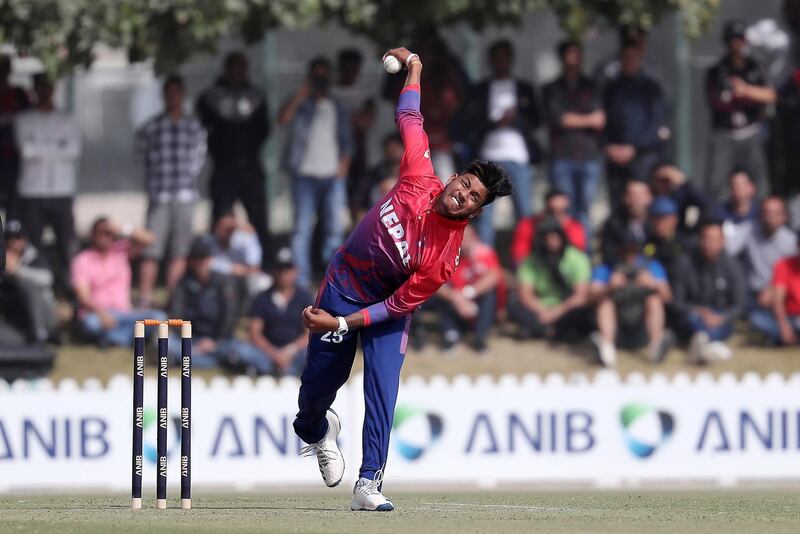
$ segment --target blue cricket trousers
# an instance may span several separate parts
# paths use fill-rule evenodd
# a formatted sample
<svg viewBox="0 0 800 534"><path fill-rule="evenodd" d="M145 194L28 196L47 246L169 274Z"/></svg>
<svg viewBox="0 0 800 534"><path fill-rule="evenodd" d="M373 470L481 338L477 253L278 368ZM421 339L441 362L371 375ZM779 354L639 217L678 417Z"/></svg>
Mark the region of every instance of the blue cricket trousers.
<svg viewBox="0 0 800 534"><path fill-rule="evenodd" d="M372 479L377 471L384 468L387 457L401 370L405 354L411 315L397 319L392 319L357 330L350 331L344 336L327 333L310 335L306 365L301 377L301 384L298 403L299 411L294 422L295 433L305 442L311 444L321 440L327 431L326 411L331 407L337 392L347 381L354 361L359 335L361 339L364 361L364 381L365 415L362 434L362 463L359 476ZM348 300L328 284L323 284L317 297L318 307L335 316L346 316L359 310L366 305Z"/></svg>

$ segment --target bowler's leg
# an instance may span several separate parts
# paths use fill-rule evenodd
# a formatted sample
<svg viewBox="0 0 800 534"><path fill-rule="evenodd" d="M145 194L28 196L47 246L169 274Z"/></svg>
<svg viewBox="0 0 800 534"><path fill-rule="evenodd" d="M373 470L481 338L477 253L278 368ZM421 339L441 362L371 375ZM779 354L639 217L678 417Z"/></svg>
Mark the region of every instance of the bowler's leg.
<svg viewBox="0 0 800 534"><path fill-rule="evenodd" d="M373 479L377 471L383 469L387 460L390 434L392 426L401 370L405 355L411 315L397 319L376 324L361 331L364 357L364 379L365 413L362 440L363 453L360 477Z"/></svg>

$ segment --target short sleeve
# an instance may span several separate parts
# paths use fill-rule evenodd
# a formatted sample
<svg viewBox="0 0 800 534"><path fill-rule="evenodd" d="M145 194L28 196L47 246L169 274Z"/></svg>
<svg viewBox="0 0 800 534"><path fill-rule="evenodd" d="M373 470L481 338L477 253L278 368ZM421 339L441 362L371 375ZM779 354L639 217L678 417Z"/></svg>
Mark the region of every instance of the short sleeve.
<svg viewBox="0 0 800 534"><path fill-rule="evenodd" d="M600 283L607 284L611 277L611 268L607 265L603 264L596 267L592 272L591 281L596 283Z"/></svg>
<svg viewBox="0 0 800 534"><path fill-rule="evenodd" d="M659 281L667 281L667 276L666 271L659 261L651 260L648 265L648 270L655 279Z"/></svg>
<svg viewBox="0 0 800 534"><path fill-rule="evenodd" d="M533 286L535 285L536 276L534 263L532 255L530 256L523 261L517 272L517 280L522 284Z"/></svg>
<svg viewBox="0 0 800 534"><path fill-rule="evenodd" d="M771 285L774 287L779 287L785 289L789 288L790 278L788 260L781 260L775 264Z"/></svg>

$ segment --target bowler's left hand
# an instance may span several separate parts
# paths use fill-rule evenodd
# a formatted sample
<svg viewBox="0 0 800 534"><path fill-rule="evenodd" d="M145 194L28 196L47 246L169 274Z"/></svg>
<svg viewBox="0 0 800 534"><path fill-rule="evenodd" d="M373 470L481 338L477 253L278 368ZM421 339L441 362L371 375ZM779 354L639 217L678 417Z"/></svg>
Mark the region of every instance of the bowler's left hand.
<svg viewBox="0 0 800 534"><path fill-rule="evenodd" d="M310 332L315 333L329 332L338 330L339 326L338 319L334 317L327 312L321 309L308 306L303 310L302 315L303 322L305 326Z"/></svg>

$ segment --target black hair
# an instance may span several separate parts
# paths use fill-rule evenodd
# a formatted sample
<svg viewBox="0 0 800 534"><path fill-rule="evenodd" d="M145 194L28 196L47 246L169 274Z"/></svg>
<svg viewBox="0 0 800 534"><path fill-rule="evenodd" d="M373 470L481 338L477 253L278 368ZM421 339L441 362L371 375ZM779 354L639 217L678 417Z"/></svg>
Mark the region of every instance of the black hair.
<svg viewBox="0 0 800 534"><path fill-rule="evenodd" d="M238 61L242 61L247 62L247 59L245 55L242 51L237 50L231 52L227 54L224 60L224 70L227 71L231 68L234 62Z"/></svg>
<svg viewBox="0 0 800 534"><path fill-rule="evenodd" d="M174 73L168 75L165 79L163 83L162 89L165 93L170 86L175 86L183 91L185 88L185 83L183 77L178 74Z"/></svg>
<svg viewBox="0 0 800 534"><path fill-rule="evenodd" d="M394 132L388 134L384 136L382 144L383 147L391 143L397 143L403 146L403 141L401 135L398 133Z"/></svg>
<svg viewBox="0 0 800 534"><path fill-rule="evenodd" d="M461 174L471 174L477 177L488 190L487 196L482 205L488 205L497 198L510 195L512 191L512 185L509 177L505 170L499 165L490 161L485 162L477 160L473 160Z"/></svg>
<svg viewBox="0 0 800 534"><path fill-rule="evenodd" d="M553 198L563 196L568 197L567 193L564 190L556 188L552 188L545 194L545 205Z"/></svg>
<svg viewBox="0 0 800 534"><path fill-rule="evenodd" d="M489 46L488 51L488 55L491 57L496 53L500 51L504 51L512 57L514 56L514 48L512 42L508 39L503 38L495 41Z"/></svg>
<svg viewBox="0 0 800 534"><path fill-rule="evenodd" d="M348 63L352 63L361 64L363 61L363 55L358 49L352 48L345 48L339 52L337 59L338 64L340 67Z"/></svg>
<svg viewBox="0 0 800 534"><path fill-rule="evenodd" d="M96 232L98 227L102 224L108 223L109 221L109 217L102 215L103 216L99 216L92 222L90 235L94 235Z"/></svg>
<svg viewBox="0 0 800 534"><path fill-rule="evenodd" d="M621 49L636 47L640 46L647 38L647 31L643 28L634 24L621 25L619 35Z"/></svg>
<svg viewBox="0 0 800 534"><path fill-rule="evenodd" d="M309 73L319 67L324 67L331 71L332 67L331 61L327 58L323 56L316 56L309 61L308 68Z"/></svg>
<svg viewBox="0 0 800 534"><path fill-rule="evenodd" d="M709 227L716 226L721 227L723 224L723 220L721 216L717 214L711 213L703 214L697 224L697 233L699 234L707 228Z"/></svg>
<svg viewBox="0 0 800 534"><path fill-rule="evenodd" d="M728 177L729 181L735 176L739 174L744 174L751 183L755 183L750 173L748 168L744 166L735 166L730 173Z"/></svg>
<svg viewBox="0 0 800 534"><path fill-rule="evenodd" d="M582 44L578 40L572 39L564 39L558 43L556 50L559 58L563 58L563 57L567 51L573 48L577 48L581 53L583 50Z"/></svg>

